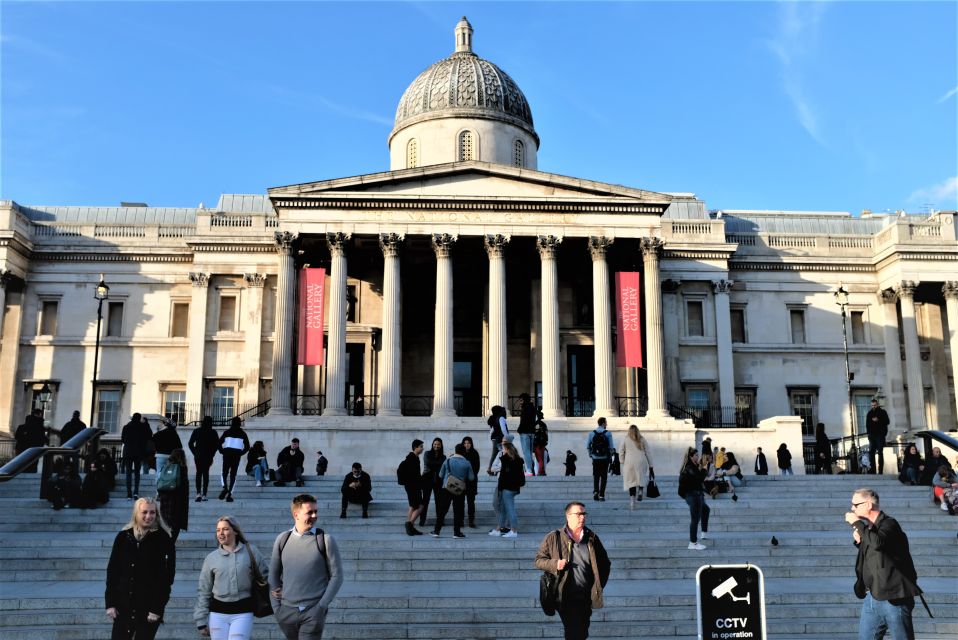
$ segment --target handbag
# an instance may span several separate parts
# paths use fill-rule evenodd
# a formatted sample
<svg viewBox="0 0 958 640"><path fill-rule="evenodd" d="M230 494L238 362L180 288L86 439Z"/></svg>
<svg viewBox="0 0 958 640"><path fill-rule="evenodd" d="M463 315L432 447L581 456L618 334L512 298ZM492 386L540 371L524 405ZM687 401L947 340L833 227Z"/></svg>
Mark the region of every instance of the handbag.
<svg viewBox="0 0 958 640"><path fill-rule="evenodd" d="M268 583L260 573L255 559L248 543L246 547L250 558L252 579L251 580L251 596L253 600L253 613L256 618L262 618L273 614Z"/></svg>
<svg viewBox="0 0 958 640"><path fill-rule="evenodd" d="M466 482L450 473L447 477L443 488L451 494L455 496L462 495L466 489Z"/></svg>
<svg viewBox="0 0 958 640"><path fill-rule="evenodd" d="M650 476L649 481L646 487L645 495L649 498L653 498L652 499L660 497L660 491L655 482L654 470L650 467Z"/></svg>
<svg viewBox="0 0 958 640"><path fill-rule="evenodd" d="M539 599L542 610L548 616L554 616L556 612L559 601L559 575L544 571L540 579ZM557 538L556 542L561 551L561 542L559 532L555 530L554 534Z"/></svg>

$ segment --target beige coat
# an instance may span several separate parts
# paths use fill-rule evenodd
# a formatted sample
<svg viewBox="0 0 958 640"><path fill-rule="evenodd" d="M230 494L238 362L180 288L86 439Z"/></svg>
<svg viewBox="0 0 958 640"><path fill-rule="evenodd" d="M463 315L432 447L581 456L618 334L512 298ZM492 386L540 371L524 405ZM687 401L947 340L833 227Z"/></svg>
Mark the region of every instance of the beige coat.
<svg viewBox="0 0 958 640"><path fill-rule="evenodd" d="M653 466L649 448L644 451L638 448L634 442L626 436L619 450L619 456L624 488L626 491L632 487L640 487L644 489L648 485L650 468Z"/></svg>

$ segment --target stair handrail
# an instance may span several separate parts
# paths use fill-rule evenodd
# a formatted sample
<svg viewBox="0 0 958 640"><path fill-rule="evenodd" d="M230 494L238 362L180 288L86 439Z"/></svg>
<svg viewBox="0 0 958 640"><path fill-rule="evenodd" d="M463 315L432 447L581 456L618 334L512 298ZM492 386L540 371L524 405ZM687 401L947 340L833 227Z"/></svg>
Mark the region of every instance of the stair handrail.
<svg viewBox="0 0 958 640"><path fill-rule="evenodd" d="M928 456L932 448L931 443L933 440L951 449L953 454L958 452L958 438L939 430L922 430L913 434L916 439L921 438L923 441L923 450L925 455Z"/></svg>
<svg viewBox="0 0 958 640"><path fill-rule="evenodd" d="M102 429L90 427L78 433L61 446L47 446L31 447L18 454L12 459L0 468L0 482L5 482L11 480L39 460L48 456L60 454L69 454L79 455L80 450L89 442L97 439L106 432Z"/></svg>

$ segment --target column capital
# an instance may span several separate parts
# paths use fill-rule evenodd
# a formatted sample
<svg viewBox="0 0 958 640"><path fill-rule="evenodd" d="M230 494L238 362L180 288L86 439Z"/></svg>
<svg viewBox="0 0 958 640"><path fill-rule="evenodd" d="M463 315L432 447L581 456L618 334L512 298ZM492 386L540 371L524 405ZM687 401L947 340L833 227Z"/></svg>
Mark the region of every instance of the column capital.
<svg viewBox="0 0 958 640"><path fill-rule="evenodd" d="M888 289L880 290L878 293L882 303L887 304L896 304L898 300L898 293L892 288L886 288Z"/></svg>
<svg viewBox="0 0 958 640"><path fill-rule="evenodd" d="M490 259L496 258L500 259L504 257L506 246L511 242L511 236L509 235L493 234L495 235L484 235L484 246Z"/></svg>
<svg viewBox="0 0 958 640"><path fill-rule="evenodd" d="M913 299L914 291L918 284L917 282L909 280L903 280L896 288L896 292L900 300L901 298Z"/></svg>
<svg viewBox="0 0 958 640"><path fill-rule="evenodd" d="M203 272L189 272L189 278L192 283L194 287L207 288L209 283L210 274Z"/></svg>
<svg viewBox="0 0 958 640"><path fill-rule="evenodd" d="M404 234L388 233L382 233L379 237L379 243L385 257L398 257L400 247L404 239Z"/></svg>
<svg viewBox="0 0 958 640"><path fill-rule="evenodd" d="M446 258L450 257L452 248L458 240L458 236L454 234L432 234L432 245L437 258Z"/></svg>
<svg viewBox="0 0 958 640"><path fill-rule="evenodd" d="M348 242L351 237L351 233L335 232L328 232L326 235L326 240L330 251L333 256L345 256Z"/></svg>
<svg viewBox="0 0 958 640"><path fill-rule="evenodd" d="M656 256L660 255L664 248L665 243L661 238L653 237L643 237L640 241L640 246L643 253L646 257L654 255Z"/></svg>
<svg viewBox="0 0 958 640"><path fill-rule="evenodd" d="M734 281L729 280L721 279L716 281L712 281L711 283L714 293L719 294L728 294L733 287Z"/></svg>
<svg viewBox="0 0 958 640"><path fill-rule="evenodd" d="M267 274L263 273L245 273L243 277L248 287L262 288L264 286Z"/></svg>
<svg viewBox="0 0 958 640"><path fill-rule="evenodd" d="M536 240L537 248L540 254L541 259L554 259L557 250L563 239L563 236L545 235L539 235Z"/></svg>
<svg viewBox="0 0 958 640"><path fill-rule="evenodd" d="M607 250L613 243L615 239L605 236L590 236L588 239L588 247L593 261L604 260Z"/></svg>
<svg viewBox="0 0 958 640"><path fill-rule="evenodd" d="M942 291L946 299L958 299L958 281L945 281L942 287Z"/></svg>
<svg viewBox="0 0 958 640"><path fill-rule="evenodd" d="M0 289L14 288L18 284L22 285L25 281L14 274L11 270L5 269L0 269Z"/></svg>
<svg viewBox="0 0 958 640"><path fill-rule="evenodd" d="M274 240L276 247L278 253L282 255L292 255L295 244L298 238L298 234L287 231L274 232Z"/></svg>

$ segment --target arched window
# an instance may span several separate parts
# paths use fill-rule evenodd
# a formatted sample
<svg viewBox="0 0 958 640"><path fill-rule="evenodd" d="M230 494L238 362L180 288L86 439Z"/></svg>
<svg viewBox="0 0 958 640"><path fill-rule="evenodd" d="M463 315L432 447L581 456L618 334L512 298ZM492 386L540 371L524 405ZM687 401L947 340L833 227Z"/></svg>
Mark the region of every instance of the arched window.
<svg viewBox="0 0 958 640"><path fill-rule="evenodd" d="M513 147L513 162L514 166L518 167L522 167L524 162L524 146L521 140L515 139Z"/></svg>
<svg viewBox="0 0 958 640"><path fill-rule="evenodd" d="M475 158L473 136L471 131L466 130L461 132L459 135L458 144L458 161L474 160Z"/></svg>
<svg viewBox="0 0 958 640"><path fill-rule="evenodd" d="M418 166L418 152L416 139L410 139L407 144L406 155L407 153L406 162L407 168L414 168Z"/></svg>

